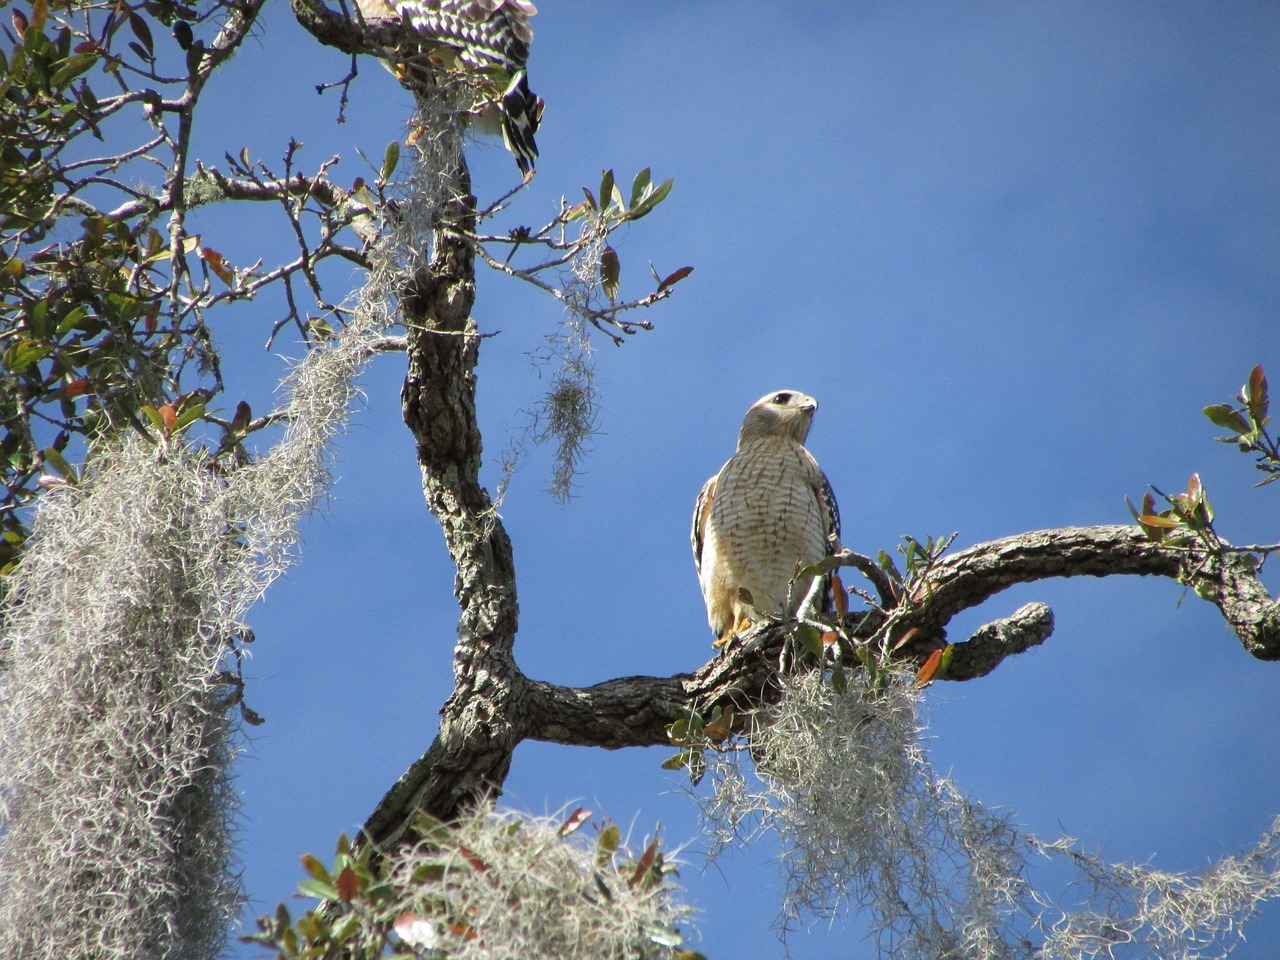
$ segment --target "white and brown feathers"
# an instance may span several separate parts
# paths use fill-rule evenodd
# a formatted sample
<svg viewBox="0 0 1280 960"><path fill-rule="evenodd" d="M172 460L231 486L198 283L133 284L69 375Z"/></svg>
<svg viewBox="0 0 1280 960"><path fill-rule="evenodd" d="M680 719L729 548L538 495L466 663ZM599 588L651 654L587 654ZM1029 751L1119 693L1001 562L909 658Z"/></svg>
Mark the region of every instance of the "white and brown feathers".
<svg viewBox="0 0 1280 960"><path fill-rule="evenodd" d="M481 132L499 133L526 177L534 167L538 154L535 137L540 121L544 102L529 89L526 66L533 34L530 19L537 11L531 0L356 0L362 18L369 20L400 18L410 26L419 41L417 50L406 50L398 63L392 64L392 71L410 90L422 85L426 77L412 67L423 55L440 69L456 72L474 71L479 76L491 76L496 85L478 84L476 89L485 91L471 112Z"/></svg>
<svg viewBox="0 0 1280 960"><path fill-rule="evenodd" d="M839 512L829 481L804 445L818 402L797 390L771 392L751 406L742 423L735 455L703 487L696 502L692 531L693 552L710 624L720 646L758 616L781 616L796 571L839 550ZM825 605L829 578L812 578L796 585L796 612L815 611Z"/></svg>

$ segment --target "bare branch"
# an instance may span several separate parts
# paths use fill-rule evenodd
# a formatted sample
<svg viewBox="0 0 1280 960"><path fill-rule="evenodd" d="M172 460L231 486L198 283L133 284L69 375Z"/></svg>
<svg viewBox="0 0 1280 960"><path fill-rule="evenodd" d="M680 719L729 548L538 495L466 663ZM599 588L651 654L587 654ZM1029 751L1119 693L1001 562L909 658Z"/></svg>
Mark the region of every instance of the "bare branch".
<svg viewBox="0 0 1280 960"><path fill-rule="evenodd" d="M1036 602L1024 605L1010 617L996 620L982 626L965 642L955 646L945 679L957 681L975 679L986 675L996 668L1006 657L1024 652L1048 639L1054 628L1054 615L1047 605Z"/></svg>
<svg viewBox="0 0 1280 960"><path fill-rule="evenodd" d="M898 623L940 629L960 611L974 607L1015 583L1027 583L1056 577L1134 575L1169 577L1190 586L1201 596L1217 606L1248 652L1262 660L1280 659L1280 607L1256 577L1254 561L1223 542L1211 550L1200 544L1174 545L1150 541L1136 525L1068 528L1036 531L977 545L940 559L921 589L929 595Z"/></svg>

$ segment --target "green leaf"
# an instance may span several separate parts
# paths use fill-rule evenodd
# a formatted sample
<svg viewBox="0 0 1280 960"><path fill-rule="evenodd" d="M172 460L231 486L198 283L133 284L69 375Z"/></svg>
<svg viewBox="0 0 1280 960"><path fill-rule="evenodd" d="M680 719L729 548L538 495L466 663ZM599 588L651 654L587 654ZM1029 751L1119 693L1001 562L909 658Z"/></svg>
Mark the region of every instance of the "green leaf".
<svg viewBox="0 0 1280 960"><path fill-rule="evenodd" d="M1248 433L1251 429L1246 419L1229 404L1214 404L1204 408L1203 413L1216 426L1229 430L1238 435Z"/></svg>
<svg viewBox="0 0 1280 960"><path fill-rule="evenodd" d="M328 883L331 882L331 877L328 871L322 863L314 856L310 854L304 854L299 858L305 871L312 877L319 881Z"/></svg>
<svg viewBox="0 0 1280 960"><path fill-rule="evenodd" d="M599 196L601 207L607 207L613 198L615 180L613 169L607 169L602 172L602 177L599 190Z"/></svg>
<svg viewBox="0 0 1280 960"><path fill-rule="evenodd" d="M49 354L53 348L51 344L27 338L20 341L6 349L3 356L3 362L14 374L23 372Z"/></svg>
<svg viewBox="0 0 1280 960"><path fill-rule="evenodd" d="M793 629L793 637L802 649L816 657L822 657L823 649L820 630L807 623L800 623Z"/></svg>
<svg viewBox="0 0 1280 960"><path fill-rule="evenodd" d="M839 560L834 557L828 556L806 566L800 569L797 574L797 579L807 577L816 577L824 575L837 568L841 565Z"/></svg>
<svg viewBox="0 0 1280 960"><path fill-rule="evenodd" d="M651 171L648 166L639 172L633 180L630 199L630 207L634 208L643 198L645 192L650 187L651 181Z"/></svg>
<svg viewBox="0 0 1280 960"><path fill-rule="evenodd" d="M672 189L674 178L669 178L656 188L647 191L640 203L634 205L631 214L631 219L637 220L646 215L665 199Z"/></svg>
<svg viewBox="0 0 1280 960"><path fill-rule="evenodd" d="M98 56L79 54L65 60L49 80L52 90L62 90L74 79L92 68L98 61Z"/></svg>
<svg viewBox="0 0 1280 960"><path fill-rule="evenodd" d="M76 469L65 458L61 452L51 446L41 451L44 464L71 482L77 482L79 478Z"/></svg>
<svg viewBox="0 0 1280 960"><path fill-rule="evenodd" d="M302 895L324 900L339 900L338 891L332 883L325 883L315 880L304 880L298 883L298 890Z"/></svg>
<svg viewBox="0 0 1280 960"><path fill-rule="evenodd" d="M155 428L163 434L167 432L166 425L162 416L158 410L152 405L147 404L140 407L141 411L147 418Z"/></svg>
<svg viewBox="0 0 1280 960"><path fill-rule="evenodd" d="M877 557L877 562L878 566L895 580L901 582L903 578L894 561L884 550L879 550Z"/></svg>
<svg viewBox="0 0 1280 960"><path fill-rule="evenodd" d="M388 143L384 152L383 162L379 177L384 183L390 180L397 168L400 157L400 144L398 140L393 140Z"/></svg>
<svg viewBox="0 0 1280 960"><path fill-rule="evenodd" d="M847 691L847 678L842 665L838 661L833 668L830 677L830 681L832 689L836 694L842 696Z"/></svg>
<svg viewBox="0 0 1280 960"><path fill-rule="evenodd" d="M418 884L439 882L447 876L448 866L442 862L420 864L413 870L413 883Z"/></svg>
<svg viewBox="0 0 1280 960"><path fill-rule="evenodd" d="M662 762L661 768L668 770L677 770L685 768L689 756L691 751L687 750L682 751L670 757Z"/></svg>
<svg viewBox="0 0 1280 960"><path fill-rule="evenodd" d="M188 407L180 413L174 425L174 433L178 432L203 417L205 413L205 405L201 402Z"/></svg>
<svg viewBox="0 0 1280 960"><path fill-rule="evenodd" d="M1125 503L1135 522L1140 522L1139 518L1140 514L1137 508L1133 504L1129 497L1125 494L1124 499Z"/></svg>
<svg viewBox="0 0 1280 960"><path fill-rule="evenodd" d="M47 300L40 300L31 307L27 319L31 332L41 339L49 337L49 304Z"/></svg>
<svg viewBox="0 0 1280 960"><path fill-rule="evenodd" d="M56 335L60 338L64 336L72 330L77 328L80 323L84 320L88 313L87 309L83 306L77 306L71 310L59 321L56 331Z"/></svg>
<svg viewBox="0 0 1280 960"><path fill-rule="evenodd" d="M602 865L619 850L621 837L620 830L616 825L611 825L601 831L596 843L597 857L597 863Z"/></svg>

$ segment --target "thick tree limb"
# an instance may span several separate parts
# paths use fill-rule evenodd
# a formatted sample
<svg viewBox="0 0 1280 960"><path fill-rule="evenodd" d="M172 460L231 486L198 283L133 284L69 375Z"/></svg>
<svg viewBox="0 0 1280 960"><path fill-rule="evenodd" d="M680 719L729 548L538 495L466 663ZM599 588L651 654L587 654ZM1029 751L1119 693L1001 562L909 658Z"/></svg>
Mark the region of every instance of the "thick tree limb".
<svg viewBox="0 0 1280 960"><path fill-rule="evenodd" d="M765 622L693 673L664 677L626 677L579 689L524 678L509 660L511 632L472 651L465 637L459 647L459 691L451 698L440 740L409 770L370 819L367 829L374 838L396 837L415 808L440 815L457 809L457 801L477 789L472 767L486 772L485 787L497 789L517 741L530 739L610 749L667 744L666 727L693 711L706 715L716 707L733 706L739 713L771 701L776 694L775 678L785 632L781 624ZM878 616L851 615L847 625L855 635L922 627L941 642L948 621L1015 584L1069 576L1155 575L1183 582L1217 605L1247 651L1261 660L1280 659L1280 607L1254 575L1252 561L1226 544L1211 552L1202 546L1174 546L1149 541L1137 527L1099 526L1038 531L976 545L939 560L917 587L917 605ZM1053 630L1053 614L1046 605L1032 602L1009 617L990 622L955 647L947 680L963 681L987 675L1006 658L1045 641ZM446 730L469 729L474 736L457 738L462 751L442 747ZM466 674L482 661L486 682L480 685ZM486 716L484 723L457 714L465 708ZM496 726L499 734L492 738L473 734Z"/></svg>
<svg viewBox="0 0 1280 960"><path fill-rule="evenodd" d="M955 646L951 662L944 679L955 681L969 680L987 675L1007 657L1021 653L1044 642L1052 633L1055 624L1052 610L1044 603L1030 603L1022 607L1011 616L993 621L982 626L966 641Z"/></svg>
<svg viewBox="0 0 1280 960"><path fill-rule="evenodd" d="M1248 652L1263 661L1280 659L1280 603L1272 599L1254 573L1254 561L1221 542L1212 550L1199 543L1179 546L1153 542L1136 526L1072 527L1032 532L977 545L943 558L927 579L928 600L902 620L939 629L962 610L971 609L1007 587L1055 577L1133 575L1154 575L1172 578L1193 588L1199 596L1215 604Z"/></svg>
<svg viewBox="0 0 1280 960"><path fill-rule="evenodd" d="M457 571L454 588L461 610L454 660L455 690L443 708L440 733L426 756L401 778L365 828L378 844L398 839L410 822L413 812L421 810L445 820L500 788L509 768L511 754L522 733L515 694L520 676L512 655L518 614L511 543L487 493L480 484L481 438L475 411L475 371L480 339L469 313L474 301L474 255L463 234L474 230L475 199L470 194L469 173L459 152L457 156L456 199L446 201L435 233L432 258L401 298L408 334L409 368L402 394L404 419L415 439L427 504L440 523Z"/></svg>

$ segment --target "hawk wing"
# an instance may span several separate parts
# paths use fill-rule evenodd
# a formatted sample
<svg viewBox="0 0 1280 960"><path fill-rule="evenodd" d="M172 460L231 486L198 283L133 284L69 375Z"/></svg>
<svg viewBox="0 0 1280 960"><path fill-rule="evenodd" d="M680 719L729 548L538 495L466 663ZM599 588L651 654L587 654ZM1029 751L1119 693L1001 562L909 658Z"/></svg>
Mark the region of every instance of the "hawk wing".
<svg viewBox="0 0 1280 960"><path fill-rule="evenodd" d="M841 525L839 507L833 489L824 471L821 475L821 484L817 492L820 506L824 513L827 523L827 537L829 552L833 554L839 552L842 548L840 541Z"/></svg>
<svg viewBox="0 0 1280 960"><path fill-rule="evenodd" d="M705 482L697 497L692 520L691 542L696 570L701 577L702 567L702 557L706 527L713 503L718 475L710 478Z"/></svg>

